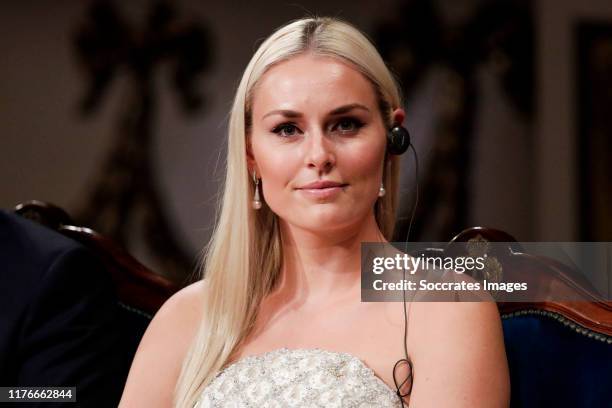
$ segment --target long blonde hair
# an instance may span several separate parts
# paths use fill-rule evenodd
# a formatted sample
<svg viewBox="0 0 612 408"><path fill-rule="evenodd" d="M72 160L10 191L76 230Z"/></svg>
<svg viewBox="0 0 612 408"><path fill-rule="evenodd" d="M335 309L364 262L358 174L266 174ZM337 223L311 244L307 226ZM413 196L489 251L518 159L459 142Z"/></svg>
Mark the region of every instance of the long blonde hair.
<svg viewBox="0 0 612 408"><path fill-rule="evenodd" d="M372 83L377 94L383 120L390 126L392 110L401 106L400 92L396 82L373 45L359 30L347 23L334 18L315 18L299 19L280 28L262 43L248 64L237 89L229 121L226 176L218 221L205 254L202 270L207 286L207 291L201 324L184 361L175 391L174 405L181 408L192 408L201 393L228 360L253 327L260 303L273 288L278 278L283 257L277 216L265 204L257 212L250 207L254 189L247 166L246 139L251 120L251 104L253 88L259 79L272 65L306 52L339 58L350 63ZM385 196L377 200L374 211L377 224L385 237L391 241L397 202L398 158L393 156L387 156L383 178L387 191Z"/></svg>

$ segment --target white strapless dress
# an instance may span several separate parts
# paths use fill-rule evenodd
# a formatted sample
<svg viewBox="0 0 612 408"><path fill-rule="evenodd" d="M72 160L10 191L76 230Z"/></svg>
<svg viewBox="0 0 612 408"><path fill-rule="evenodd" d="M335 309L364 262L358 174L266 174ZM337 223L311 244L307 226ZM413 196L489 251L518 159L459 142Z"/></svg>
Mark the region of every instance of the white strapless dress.
<svg viewBox="0 0 612 408"><path fill-rule="evenodd" d="M349 353L330 351L316 348L310 349L294 349L282 348L259 355L248 356L230 364L222 370L218 374L204 390L194 408L267 408L304 407L397 408L402 406L397 394L369 368L363 361Z"/></svg>

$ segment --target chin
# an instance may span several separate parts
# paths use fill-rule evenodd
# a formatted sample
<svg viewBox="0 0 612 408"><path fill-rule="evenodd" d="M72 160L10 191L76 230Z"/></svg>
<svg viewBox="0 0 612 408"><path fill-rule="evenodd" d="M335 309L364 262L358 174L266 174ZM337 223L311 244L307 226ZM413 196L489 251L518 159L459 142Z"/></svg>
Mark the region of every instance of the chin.
<svg viewBox="0 0 612 408"><path fill-rule="evenodd" d="M362 203L348 202L343 201L339 202L337 201L322 203L317 203L309 202L305 204L302 202L294 203L296 202L273 203L272 210L277 216L288 224L292 225L299 228L314 232L318 231L322 232L333 231L349 227L352 225L362 225L367 219L370 208Z"/></svg>
<svg viewBox="0 0 612 408"><path fill-rule="evenodd" d="M327 205L320 205L305 211L291 215L295 221L295 225L299 225L312 231L331 231L346 227L352 224L363 222L363 217L358 217L354 210L348 212L346 208L340 208L339 206Z"/></svg>

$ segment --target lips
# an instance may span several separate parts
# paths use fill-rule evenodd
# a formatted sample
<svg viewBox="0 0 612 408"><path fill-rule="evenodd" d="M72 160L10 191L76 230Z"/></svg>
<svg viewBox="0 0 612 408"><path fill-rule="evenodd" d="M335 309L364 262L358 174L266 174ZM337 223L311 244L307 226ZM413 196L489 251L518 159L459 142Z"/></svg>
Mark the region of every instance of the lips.
<svg viewBox="0 0 612 408"><path fill-rule="evenodd" d="M341 183L332 181L324 180L320 180L305 185L298 188L298 189L303 190L312 190L325 189L337 187L343 187L347 185L346 183Z"/></svg>
<svg viewBox="0 0 612 408"><path fill-rule="evenodd" d="M310 199L314 200L319 203L331 201L332 200L339 195L347 185L349 184L326 180L319 180L305 185L296 189L302 194Z"/></svg>

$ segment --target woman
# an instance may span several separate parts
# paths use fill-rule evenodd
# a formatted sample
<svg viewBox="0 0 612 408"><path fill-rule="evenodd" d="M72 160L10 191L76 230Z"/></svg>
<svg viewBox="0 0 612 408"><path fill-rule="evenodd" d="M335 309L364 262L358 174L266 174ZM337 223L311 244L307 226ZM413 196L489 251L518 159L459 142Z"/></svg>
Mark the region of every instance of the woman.
<svg viewBox="0 0 612 408"><path fill-rule="evenodd" d="M226 182L219 220L208 249L204 269L205 279L183 289L166 302L151 323L137 351L122 398L121 407L256 406L402 406L398 394L407 394L402 401L418 407L502 407L508 405L509 383L500 321L495 303L411 303L410 324L405 345L403 303L361 303L360 288L360 242L386 242L392 235L398 174L398 158L387 153L386 133L391 126L402 124L405 116L396 84L374 46L353 26L331 18L306 18L289 24L276 31L260 46L247 67L238 88L230 118ZM397 393L392 370L407 348L413 369L413 384L405 382ZM396 372L398 383L410 375L407 364Z"/></svg>

